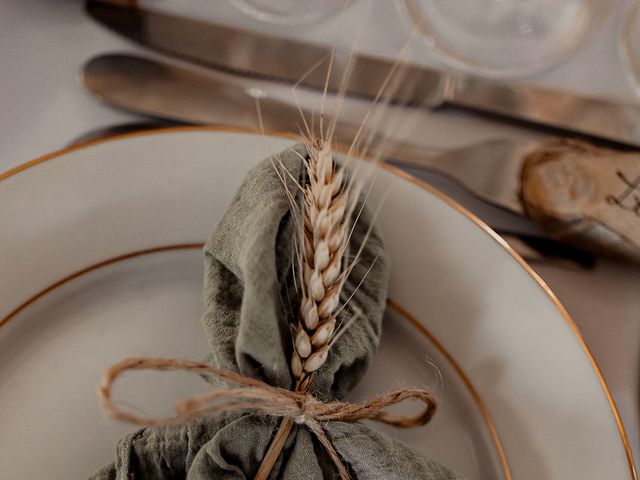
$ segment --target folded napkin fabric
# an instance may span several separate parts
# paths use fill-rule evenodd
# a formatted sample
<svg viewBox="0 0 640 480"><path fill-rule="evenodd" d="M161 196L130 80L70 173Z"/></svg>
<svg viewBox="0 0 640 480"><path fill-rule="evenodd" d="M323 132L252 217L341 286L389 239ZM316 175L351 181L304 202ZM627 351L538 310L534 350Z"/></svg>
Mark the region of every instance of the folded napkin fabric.
<svg viewBox="0 0 640 480"><path fill-rule="evenodd" d="M293 177L302 183L307 176L300 156L306 155L305 147L298 145L260 163L250 172L205 246L204 316L203 325L211 349L206 361L213 366L261 379L272 385L289 389L293 386L289 363L292 354L291 325L298 309L292 270L294 229L288 197L273 164L284 166L292 176L283 176L290 191L297 192ZM243 411L227 411L188 423L148 427L129 434L117 444L116 461L91 477L96 480L173 479L205 480L220 479L253 479L282 418ZM350 239L350 251L356 251L370 231L360 258L341 293L342 303L349 299L349 314L358 313L359 317L331 347L326 363L316 373L309 392L324 401L344 398L362 378L378 347L385 307L390 265L381 235L375 226L371 230L372 216L364 207ZM401 443L365 424L332 421L322 424L327 435L354 480L382 480L407 479L450 480L462 478L438 464L417 454ZM302 425L295 425L270 475L274 479L334 479L335 467L315 437ZM214 388L227 388L214 379Z"/></svg>

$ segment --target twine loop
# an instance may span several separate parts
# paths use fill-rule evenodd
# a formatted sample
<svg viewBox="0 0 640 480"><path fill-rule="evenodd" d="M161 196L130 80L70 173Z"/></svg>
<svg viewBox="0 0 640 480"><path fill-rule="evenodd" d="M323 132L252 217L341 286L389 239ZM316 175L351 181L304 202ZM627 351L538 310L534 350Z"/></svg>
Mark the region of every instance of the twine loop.
<svg viewBox="0 0 640 480"><path fill-rule="evenodd" d="M135 357L122 360L109 368L103 376L98 391L98 397L103 408L111 417L131 424L151 426L189 421L227 410L249 410L266 415L291 418L295 423L306 426L318 439L335 465L342 480L349 479L348 473L322 426L323 422L336 421L352 423L362 419L368 419L399 427L412 427L424 425L433 417L436 407L436 401L432 393L426 390L413 388L395 390L375 397L363 403L355 404L339 401L324 402L309 394L272 386L260 380L229 371L212 367L204 363L186 360L143 357ZM125 372L132 370L179 370L211 375L239 387L226 390L212 390L177 402L175 416L162 418L137 416L116 406L112 399L112 388L117 378ZM424 409L416 416L404 416L388 412L384 408L411 399L424 403Z"/></svg>

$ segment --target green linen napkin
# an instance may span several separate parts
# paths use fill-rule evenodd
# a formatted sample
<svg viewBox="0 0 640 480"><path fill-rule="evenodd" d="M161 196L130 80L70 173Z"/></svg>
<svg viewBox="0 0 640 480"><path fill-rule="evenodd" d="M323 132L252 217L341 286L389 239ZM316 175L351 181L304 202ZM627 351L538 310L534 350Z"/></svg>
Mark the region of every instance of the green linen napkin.
<svg viewBox="0 0 640 480"><path fill-rule="evenodd" d="M291 273L293 233L289 202L270 158L256 166L248 175L205 247L205 272L204 295L206 306L203 322L210 348L207 361L214 366L261 379L272 385L288 388L292 386L289 362L292 351L290 325L298 309ZM163 479L186 478L190 480L233 479L252 479L257 470L281 419L244 411L222 413L187 423L144 428L125 437L118 443L116 461L95 474L92 479ZM353 270L341 294L343 302L356 290L349 303L352 312L358 312L360 316L330 349L327 361L315 375L310 392L324 400L342 399L362 378L379 344L390 267L380 232L373 227L359 262ZM323 425L330 440L354 479L425 479L436 480L460 478L443 467L413 452L401 443L363 424L356 423L328 422ZM334 479L335 467L318 441L304 426L295 425L270 476L274 479ZM300 155L307 155L304 147L299 145L276 156L294 177L303 180L305 175ZM356 251L374 219L365 208L357 223L350 241L351 252ZM295 192L296 186L291 178L286 178L290 191ZM355 290L366 273L366 281Z"/></svg>

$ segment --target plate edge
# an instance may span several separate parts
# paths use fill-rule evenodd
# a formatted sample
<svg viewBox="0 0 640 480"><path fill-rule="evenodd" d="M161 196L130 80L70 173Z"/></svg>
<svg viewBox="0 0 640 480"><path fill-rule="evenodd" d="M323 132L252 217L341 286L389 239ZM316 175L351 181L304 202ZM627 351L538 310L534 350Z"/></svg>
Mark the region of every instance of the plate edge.
<svg viewBox="0 0 640 480"><path fill-rule="evenodd" d="M454 200L424 181L413 176L394 166L380 162L379 166L385 170L429 192L456 210L478 226L512 256L524 270L528 273L544 292L557 309L582 347L599 381L609 405L621 438L622 444L625 451L632 480L639 480L629 440L620 415L608 385L596 360L586 343L579 329L565 308L547 284L519 254L514 250L490 227L478 217ZM40 156L19 165L0 174L0 183L16 175L42 163L85 148L121 139L166 133L193 132L225 132L264 135L299 140L300 136L292 133L275 131L261 131L257 129L226 126L214 126L210 125L192 126L185 126L169 127L126 133L93 140L60 149ZM7 323L16 313L0 320L0 326Z"/></svg>

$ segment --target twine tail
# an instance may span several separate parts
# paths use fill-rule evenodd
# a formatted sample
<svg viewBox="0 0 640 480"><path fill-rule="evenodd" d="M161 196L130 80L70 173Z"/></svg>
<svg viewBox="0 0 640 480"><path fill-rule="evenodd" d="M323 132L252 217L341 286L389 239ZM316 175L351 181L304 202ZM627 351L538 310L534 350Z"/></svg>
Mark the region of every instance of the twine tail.
<svg viewBox="0 0 640 480"><path fill-rule="evenodd" d="M306 425L316 436L325 449L338 471L341 480L349 480L350 478L349 474L346 468L326 434L326 433L318 421L314 420L307 420Z"/></svg>

